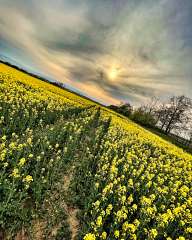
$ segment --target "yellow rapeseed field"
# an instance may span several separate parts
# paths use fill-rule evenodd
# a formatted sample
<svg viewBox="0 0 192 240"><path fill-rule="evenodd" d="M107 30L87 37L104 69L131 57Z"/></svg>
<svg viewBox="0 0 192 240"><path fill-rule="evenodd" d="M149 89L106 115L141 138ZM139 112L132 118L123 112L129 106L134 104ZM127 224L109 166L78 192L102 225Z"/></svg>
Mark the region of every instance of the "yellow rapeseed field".
<svg viewBox="0 0 192 240"><path fill-rule="evenodd" d="M38 239L36 232L36 222L42 221L44 226L42 239L74 239L74 230L69 220L69 207L78 209L78 230L75 235L77 239L92 240L102 239L115 240L134 240L139 239L154 240L188 240L192 239L192 156L181 149L140 127L131 121L87 100L67 91L37 79L4 64L0 64L0 208L0 234L6 239L15 239L21 230L25 233L28 239ZM61 185L70 178L68 190Z"/></svg>

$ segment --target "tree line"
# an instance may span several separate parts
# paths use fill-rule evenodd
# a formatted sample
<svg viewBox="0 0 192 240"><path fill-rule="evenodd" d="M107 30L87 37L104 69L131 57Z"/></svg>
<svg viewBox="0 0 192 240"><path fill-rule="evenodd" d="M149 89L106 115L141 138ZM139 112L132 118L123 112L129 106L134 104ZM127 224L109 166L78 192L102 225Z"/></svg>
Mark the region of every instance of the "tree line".
<svg viewBox="0 0 192 240"><path fill-rule="evenodd" d="M163 132L168 135L171 133L173 133L179 136L182 132L186 132L188 136L192 141L192 99L189 98L183 95L179 96L175 96L169 97L166 102L160 102L160 100L155 97L151 98L147 103L139 107L135 108L128 102L117 105L110 105L109 108L123 115L128 117L132 120L146 127L158 129L158 130Z"/></svg>

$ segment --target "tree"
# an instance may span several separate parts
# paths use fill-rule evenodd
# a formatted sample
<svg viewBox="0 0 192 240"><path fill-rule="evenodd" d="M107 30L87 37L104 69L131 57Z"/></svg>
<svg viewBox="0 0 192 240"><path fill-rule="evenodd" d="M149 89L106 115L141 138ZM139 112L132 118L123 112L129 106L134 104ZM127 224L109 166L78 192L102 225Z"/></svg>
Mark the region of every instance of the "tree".
<svg viewBox="0 0 192 240"><path fill-rule="evenodd" d="M159 103L159 99L157 97L153 96L146 105L143 105L142 107L144 111L150 114L155 114L155 113L157 109L157 107Z"/></svg>
<svg viewBox="0 0 192 240"><path fill-rule="evenodd" d="M190 140L189 140L191 144L192 142L192 131L191 129L190 136Z"/></svg>
<svg viewBox="0 0 192 240"><path fill-rule="evenodd" d="M166 105L167 104L163 104L158 108L160 109L156 110L156 125L158 125L159 123L161 130L163 130L165 125L166 125L168 113L168 109Z"/></svg>
<svg viewBox="0 0 192 240"><path fill-rule="evenodd" d="M184 126L184 121L185 123L188 119L188 114L187 114L192 105L191 101L192 100L188 98L182 95L183 96L175 96L170 98L168 104L163 104L161 108L158 111L158 121L160 121L162 130L164 129L167 134L173 129L175 128L176 129L179 125Z"/></svg>
<svg viewBox="0 0 192 240"><path fill-rule="evenodd" d="M131 114L133 109L130 103L124 103L120 105L119 108L119 112L124 115L126 116L130 116L130 114Z"/></svg>
<svg viewBox="0 0 192 240"><path fill-rule="evenodd" d="M144 126L150 127L154 127L156 122L156 121L152 113L147 111L146 110L144 107L140 107L136 109L135 110L132 114L130 118L134 121Z"/></svg>
<svg viewBox="0 0 192 240"><path fill-rule="evenodd" d="M121 104L117 106L113 105L110 105L109 108L125 116L129 117L131 114L133 110L133 108L130 103L121 103Z"/></svg>

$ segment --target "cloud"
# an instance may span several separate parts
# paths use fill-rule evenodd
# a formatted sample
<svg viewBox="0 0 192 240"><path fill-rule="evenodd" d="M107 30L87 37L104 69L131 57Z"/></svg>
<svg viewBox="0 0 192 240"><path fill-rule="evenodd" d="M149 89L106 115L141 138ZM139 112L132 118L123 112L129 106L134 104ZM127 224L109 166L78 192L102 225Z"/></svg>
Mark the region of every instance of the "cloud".
<svg viewBox="0 0 192 240"><path fill-rule="evenodd" d="M192 97L192 33L191 29L192 19L192 2L188 0L106 0L54 0L31 0L27 1L21 0L0 0L0 53L16 59L20 63L29 65L38 71L65 83L72 87L77 88L89 96L107 104L122 101L130 101L136 104L154 95L165 96L176 94L186 94ZM118 75L114 80L108 76L113 69L118 69Z"/></svg>

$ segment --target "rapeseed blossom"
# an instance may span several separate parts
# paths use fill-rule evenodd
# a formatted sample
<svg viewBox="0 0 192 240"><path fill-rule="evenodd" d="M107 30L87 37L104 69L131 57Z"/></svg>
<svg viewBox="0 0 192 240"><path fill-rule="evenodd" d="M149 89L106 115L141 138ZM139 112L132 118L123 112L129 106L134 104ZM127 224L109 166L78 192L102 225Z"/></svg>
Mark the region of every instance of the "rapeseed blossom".
<svg viewBox="0 0 192 240"><path fill-rule="evenodd" d="M94 234L90 233L89 233L85 235L83 239L86 240L95 240L96 239Z"/></svg>
<svg viewBox="0 0 192 240"><path fill-rule="evenodd" d="M100 222L98 228L92 227L93 232L100 235L110 229L110 233L106 237L110 239L123 239L127 237L130 239L144 239L152 240L161 237L162 232L168 240L175 239L185 239L185 235L189 237L191 230L189 223L192 218L192 214L190 210L191 200L190 201L191 181L191 175L192 157L181 150L148 132L144 131L131 122L119 119L113 117L110 129L107 136L108 140L103 147L98 166L98 171L95 177L95 182L99 187L96 194L97 198L93 202L98 202L97 207L91 208L92 220L97 222L101 212L105 210L105 215ZM176 230L172 228L172 235L170 232L173 222L177 222L177 229L184 232L183 236L178 236ZM150 221L153 221L154 227L150 225ZM182 165L182 182L181 179L181 167ZM111 204L113 209L108 208ZM120 158L120 153L123 153Z"/></svg>
<svg viewBox="0 0 192 240"><path fill-rule="evenodd" d="M32 176L28 175L23 179L24 182L29 183L33 181L33 180Z"/></svg>

